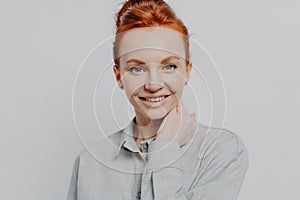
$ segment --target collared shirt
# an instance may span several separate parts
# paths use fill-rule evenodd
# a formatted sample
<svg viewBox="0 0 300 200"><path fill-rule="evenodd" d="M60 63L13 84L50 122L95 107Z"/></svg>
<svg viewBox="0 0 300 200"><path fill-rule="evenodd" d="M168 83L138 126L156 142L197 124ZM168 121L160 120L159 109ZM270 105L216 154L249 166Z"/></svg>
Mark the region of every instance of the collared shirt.
<svg viewBox="0 0 300 200"><path fill-rule="evenodd" d="M248 154L239 136L225 129L210 128L200 124L190 140L183 146L179 146L175 141L164 139L157 139L153 138L147 141L141 143L142 151L139 150L133 137L133 131L134 123L132 120L127 128L121 130L98 142L81 152L74 162L72 175L69 190L67 196L67 200L95 200L103 199L150 200L154 199L158 200L173 199L177 200L192 199L209 200L207 199L220 200L233 200L237 198L248 167Z"/></svg>

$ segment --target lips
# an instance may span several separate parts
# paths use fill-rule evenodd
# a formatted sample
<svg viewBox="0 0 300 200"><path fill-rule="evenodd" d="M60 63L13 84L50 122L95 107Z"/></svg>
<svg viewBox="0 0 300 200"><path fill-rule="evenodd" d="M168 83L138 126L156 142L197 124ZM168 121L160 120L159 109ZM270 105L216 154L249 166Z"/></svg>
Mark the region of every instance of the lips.
<svg viewBox="0 0 300 200"><path fill-rule="evenodd" d="M154 102L158 102L162 101L170 95L161 95L163 96L148 97L138 97L141 99L145 101Z"/></svg>
<svg viewBox="0 0 300 200"><path fill-rule="evenodd" d="M139 97L143 102L146 105L150 107L155 107L159 106L164 102L166 98L170 96L171 95L163 95L159 96L151 96Z"/></svg>

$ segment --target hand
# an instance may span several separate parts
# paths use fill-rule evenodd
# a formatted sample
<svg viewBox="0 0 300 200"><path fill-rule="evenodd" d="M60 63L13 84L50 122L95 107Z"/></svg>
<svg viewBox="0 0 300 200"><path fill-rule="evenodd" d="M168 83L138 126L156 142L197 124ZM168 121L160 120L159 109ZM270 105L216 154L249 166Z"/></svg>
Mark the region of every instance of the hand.
<svg viewBox="0 0 300 200"><path fill-rule="evenodd" d="M168 139L172 140L176 142L181 146L188 142L188 141L192 136L197 127L197 124L196 117L195 113L189 114L188 114L183 105L181 101L179 101L177 106L169 112L161 124L157 134L156 139Z"/></svg>

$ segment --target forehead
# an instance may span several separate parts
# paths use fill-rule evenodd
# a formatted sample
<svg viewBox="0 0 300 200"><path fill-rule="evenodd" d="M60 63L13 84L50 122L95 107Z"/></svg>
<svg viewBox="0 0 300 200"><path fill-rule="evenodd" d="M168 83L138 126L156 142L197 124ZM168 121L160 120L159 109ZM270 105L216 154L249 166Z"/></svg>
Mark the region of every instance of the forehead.
<svg viewBox="0 0 300 200"><path fill-rule="evenodd" d="M142 57L144 56L149 58L151 55L159 57L166 55L175 55L182 58L185 58L185 46L182 34L174 30L169 29L160 27L152 27L150 28L139 28L128 31L122 35L119 45L119 55L121 60L128 59L135 56Z"/></svg>

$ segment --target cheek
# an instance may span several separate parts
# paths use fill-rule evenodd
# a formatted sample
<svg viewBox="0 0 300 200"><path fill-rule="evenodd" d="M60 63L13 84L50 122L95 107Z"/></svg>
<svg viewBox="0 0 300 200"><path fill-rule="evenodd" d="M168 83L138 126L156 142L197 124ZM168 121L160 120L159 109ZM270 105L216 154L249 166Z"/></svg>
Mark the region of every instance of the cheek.
<svg viewBox="0 0 300 200"><path fill-rule="evenodd" d="M137 77L123 76L123 79L124 89L129 100L132 96L133 96L137 94L139 92L140 88L144 86L145 83L144 82L145 78L139 77Z"/></svg>
<svg viewBox="0 0 300 200"><path fill-rule="evenodd" d="M175 74L177 75L168 76L170 77L165 77L165 83L171 91L171 92L175 93L179 96L181 96L183 89L185 85L185 80L183 76L179 74Z"/></svg>

